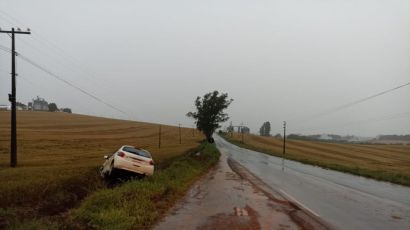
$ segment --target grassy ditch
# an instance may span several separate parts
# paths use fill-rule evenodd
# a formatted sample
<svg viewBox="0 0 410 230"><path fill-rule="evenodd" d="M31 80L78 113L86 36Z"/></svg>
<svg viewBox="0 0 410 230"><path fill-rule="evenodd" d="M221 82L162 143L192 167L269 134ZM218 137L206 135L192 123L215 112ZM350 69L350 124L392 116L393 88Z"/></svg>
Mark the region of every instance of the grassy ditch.
<svg viewBox="0 0 410 230"><path fill-rule="evenodd" d="M200 147L202 152L198 157L195 151L189 154L176 159L165 169L157 173L152 177L141 180L131 181L119 187L111 189L103 189L93 194L84 201L80 207L70 212L67 223L69 227L100 229L146 229L152 227L176 201L179 198L186 192L189 187L197 178L218 161L219 157L219 153L215 146L216 145L203 143Z"/></svg>
<svg viewBox="0 0 410 230"><path fill-rule="evenodd" d="M186 154L164 162L158 167L163 169L160 169L151 177L139 180L132 180L113 188L102 188L85 198L79 206L60 216L26 220L13 220L9 226L12 229L147 229L153 226L166 212L188 189L199 177L218 161L220 154L214 144L208 144L204 142L198 147L190 151ZM10 218L14 218L11 213L0 211L0 215Z"/></svg>
<svg viewBox="0 0 410 230"><path fill-rule="evenodd" d="M281 153L281 140L276 140L270 137L260 137L248 134L243 144L239 135L236 137L221 136L226 140L231 143L240 147L260 152L279 157L284 157L287 159L297 161L303 163L352 174L374 179L403 185L410 186L410 152L407 146L392 146L345 144L324 143L304 141L287 141L287 148L285 156ZM370 154L366 155L367 151Z"/></svg>

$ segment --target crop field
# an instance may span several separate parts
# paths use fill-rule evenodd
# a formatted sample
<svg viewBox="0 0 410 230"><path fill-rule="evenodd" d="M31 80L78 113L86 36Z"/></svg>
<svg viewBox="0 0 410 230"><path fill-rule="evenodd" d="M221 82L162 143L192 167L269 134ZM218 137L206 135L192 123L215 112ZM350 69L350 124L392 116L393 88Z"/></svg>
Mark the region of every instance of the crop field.
<svg viewBox="0 0 410 230"><path fill-rule="evenodd" d="M410 186L410 145L363 144L335 143L313 141L291 140L286 140L286 158L310 164L372 178ZM241 135L235 133L231 139L230 135L224 136L231 142L240 146L262 152L277 156L282 156L282 148L283 140L270 137L265 137L253 135L245 135L244 144L241 141Z"/></svg>
<svg viewBox="0 0 410 230"><path fill-rule="evenodd" d="M34 218L40 215L54 215L73 207L77 205L79 201L92 192L104 186L102 181L99 177L98 168L104 161L103 156L113 153L122 145L126 144L147 149L151 152L157 166L166 165L171 159L188 152L199 145L204 136L195 130L194 137L192 129L182 128L182 144L179 144L179 128L175 127L162 125L161 148L158 148L158 141L159 125L146 123L111 119L80 115L61 113L18 111L17 115L18 127L17 135L18 141L18 165L15 169L9 167L10 156L9 152L10 120L10 112L0 110L0 228L6 224L2 216L16 216L28 218Z"/></svg>

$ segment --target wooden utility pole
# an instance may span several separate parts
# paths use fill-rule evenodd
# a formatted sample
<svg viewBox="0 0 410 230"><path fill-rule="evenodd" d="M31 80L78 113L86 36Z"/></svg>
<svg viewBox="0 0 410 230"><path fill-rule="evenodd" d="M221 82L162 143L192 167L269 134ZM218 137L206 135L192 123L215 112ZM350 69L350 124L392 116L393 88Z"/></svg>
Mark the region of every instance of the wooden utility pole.
<svg viewBox="0 0 410 230"><path fill-rule="evenodd" d="M182 144L181 135L181 124L179 124L179 144Z"/></svg>
<svg viewBox="0 0 410 230"><path fill-rule="evenodd" d="M283 137L283 155L285 155L286 151L286 121L284 121L283 124L283 128L284 132Z"/></svg>
<svg viewBox="0 0 410 230"><path fill-rule="evenodd" d="M15 34L31 34L30 30L26 31L22 31L19 29L17 29L17 32L13 27L11 31L1 30L0 28L0 33L4 33L11 34L12 45L11 56L12 56L11 63L11 94L9 94L9 100L11 103L11 133L10 154L11 154L10 159L10 166L12 167L16 167L17 163L17 133L16 128L17 130L16 123L16 82L15 57L17 54L15 51Z"/></svg>
<svg viewBox="0 0 410 230"><path fill-rule="evenodd" d="M161 148L161 125L159 125L159 137L158 144L158 148Z"/></svg>
<svg viewBox="0 0 410 230"><path fill-rule="evenodd" d="M284 121L283 124L283 132L284 130L283 137L283 149L282 164L282 171L284 171L284 158L286 151L286 121Z"/></svg>

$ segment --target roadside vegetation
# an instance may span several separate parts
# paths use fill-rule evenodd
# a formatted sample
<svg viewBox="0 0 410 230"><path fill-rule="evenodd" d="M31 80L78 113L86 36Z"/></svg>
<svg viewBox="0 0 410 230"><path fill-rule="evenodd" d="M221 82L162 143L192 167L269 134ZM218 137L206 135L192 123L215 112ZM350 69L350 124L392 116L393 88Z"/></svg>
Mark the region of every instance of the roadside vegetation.
<svg viewBox="0 0 410 230"><path fill-rule="evenodd" d="M0 228L9 227L18 227L23 223L31 223L34 229L40 229L34 225L42 222L37 220L58 218L70 209L78 207L83 200L95 192L101 190L114 192L117 190L106 189L106 183L99 178L98 169L104 161L103 156L113 153L123 144L133 145L146 149L151 152L157 168L162 169L169 168L172 164L173 160L185 155L199 146L204 137L197 130L193 133L192 129L182 129L182 144L179 144L179 132L178 127L162 126L161 148L158 148L158 138L159 124L154 124L102 118L64 113L58 113L18 111L17 115L18 123L18 166L14 168L9 168L9 152L10 112L0 111L0 175ZM114 189L125 190L133 186L131 182ZM157 179L161 181L162 172L158 171ZM154 179L146 179L144 183L153 182ZM87 206L82 206L85 210ZM81 219L81 215L76 216Z"/></svg>
<svg viewBox="0 0 410 230"><path fill-rule="evenodd" d="M202 97L197 97L194 103L197 111L186 113L187 117L194 118L197 129L202 132L210 143L214 142L212 136L216 130L221 127L220 123L227 121L229 118L228 114L224 112L229 106L233 101L233 99L229 99L227 93L220 93L216 90L206 94Z"/></svg>
<svg viewBox="0 0 410 230"><path fill-rule="evenodd" d="M186 155L177 158L165 169L158 172L152 177L141 180L132 181L113 189L103 189L93 194L84 201L80 207L70 212L67 227L75 227L99 229L146 229L152 227L178 199L186 192L193 182L219 160L219 153L214 144L203 143L199 148Z"/></svg>
<svg viewBox="0 0 410 230"><path fill-rule="evenodd" d="M307 164L316 165L321 167L375 179L403 185L410 186L410 145L389 145L333 143L315 141L289 140L286 141L286 154L283 156L287 159L298 161ZM258 136L249 134L244 134L244 143L242 143L242 135L235 132L231 138L230 134L222 135L226 140L241 147L261 152L275 156L282 157L282 147L283 140L278 138Z"/></svg>

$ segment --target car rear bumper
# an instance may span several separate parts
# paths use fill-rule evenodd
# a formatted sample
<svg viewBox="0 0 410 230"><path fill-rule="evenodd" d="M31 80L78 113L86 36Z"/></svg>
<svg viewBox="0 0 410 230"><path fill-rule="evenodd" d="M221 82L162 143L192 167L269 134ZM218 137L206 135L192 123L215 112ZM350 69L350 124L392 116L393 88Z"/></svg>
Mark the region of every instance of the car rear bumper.
<svg viewBox="0 0 410 230"><path fill-rule="evenodd" d="M122 158L117 156L114 160L114 168L134 172L140 174L146 175L148 176L152 176L154 171L154 166L152 165L148 165L141 163L136 162L128 160Z"/></svg>

